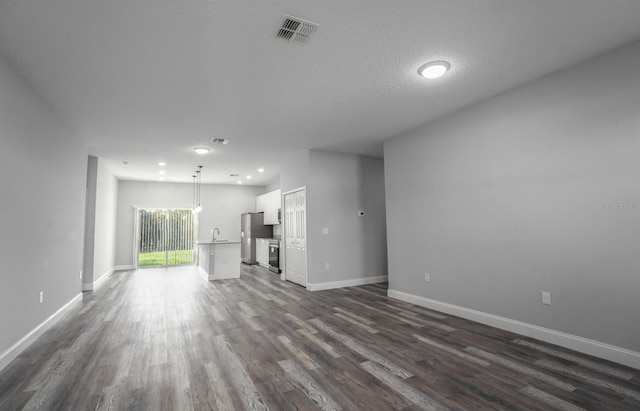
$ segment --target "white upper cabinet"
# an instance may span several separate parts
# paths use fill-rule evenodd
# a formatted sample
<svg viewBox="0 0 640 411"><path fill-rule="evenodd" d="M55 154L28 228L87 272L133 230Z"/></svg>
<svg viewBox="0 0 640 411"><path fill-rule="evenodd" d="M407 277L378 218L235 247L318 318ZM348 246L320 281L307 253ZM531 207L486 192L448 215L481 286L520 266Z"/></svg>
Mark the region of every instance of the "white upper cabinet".
<svg viewBox="0 0 640 411"><path fill-rule="evenodd" d="M281 189L275 190L256 197L256 212L264 212L264 225L270 225L281 224L278 220L278 211L281 207Z"/></svg>
<svg viewBox="0 0 640 411"><path fill-rule="evenodd" d="M267 202L268 198L267 199L267 194L263 194L265 195L260 195L256 197L256 212L266 212L268 206Z"/></svg>

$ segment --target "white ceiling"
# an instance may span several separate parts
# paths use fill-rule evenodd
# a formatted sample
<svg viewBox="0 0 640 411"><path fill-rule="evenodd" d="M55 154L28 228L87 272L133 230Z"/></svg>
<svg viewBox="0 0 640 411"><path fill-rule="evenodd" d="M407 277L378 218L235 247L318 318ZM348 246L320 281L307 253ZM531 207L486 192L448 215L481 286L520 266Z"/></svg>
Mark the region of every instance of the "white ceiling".
<svg viewBox="0 0 640 411"><path fill-rule="evenodd" d="M579 62L610 49L640 39L640 0L398 0L268 0L0 0L0 53L89 143L91 154L101 157L118 178L158 181L158 161L167 161L165 180L191 182L196 165L203 164L203 182L236 183L229 173L252 174L251 184L266 184L278 176L280 164L301 150L314 148L382 156L381 141L522 83ZM285 14L318 23L321 27L305 46L295 46L274 38ZM453 67L444 79L429 81L417 76L417 70L425 61L447 59ZM197 156L191 149L202 144L214 149L206 156ZM212 145L211 138L230 138L227 146ZM258 176L257 167L267 170Z"/></svg>

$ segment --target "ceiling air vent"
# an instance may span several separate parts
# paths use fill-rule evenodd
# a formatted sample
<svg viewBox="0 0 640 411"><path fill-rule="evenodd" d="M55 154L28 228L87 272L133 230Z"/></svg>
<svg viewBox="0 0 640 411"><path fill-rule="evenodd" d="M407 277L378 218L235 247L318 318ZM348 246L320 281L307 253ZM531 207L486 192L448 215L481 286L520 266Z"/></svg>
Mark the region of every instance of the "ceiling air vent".
<svg viewBox="0 0 640 411"><path fill-rule="evenodd" d="M229 139L221 138L212 138L210 141L213 143L221 144L225 144L225 145L229 143L230 141Z"/></svg>
<svg viewBox="0 0 640 411"><path fill-rule="evenodd" d="M299 45L303 45L307 43L312 34L316 31L319 26L318 24L310 22L291 16L285 16L283 22L276 35L276 37L285 41Z"/></svg>

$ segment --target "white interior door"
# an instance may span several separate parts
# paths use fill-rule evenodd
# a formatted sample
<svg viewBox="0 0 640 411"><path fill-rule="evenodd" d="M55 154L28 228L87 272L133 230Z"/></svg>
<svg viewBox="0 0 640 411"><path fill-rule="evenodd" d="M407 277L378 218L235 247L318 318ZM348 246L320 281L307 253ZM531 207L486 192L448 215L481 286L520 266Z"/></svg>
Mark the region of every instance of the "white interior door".
<svg viewBox="0 0 640 411"><path fill-rule="evenodd" d="M296 241L294 233L295 233L295 193L289 193L284 196L284 204L285 202L284 213L285 218L284 221L285 243L285 279L292 281L295 276L296 256Z"/></svg>
<svg viewBox="0 0 640 411"><path fill-rule="evenodd" d="M306 192L304 189L295 192L289 193L284 196L285 206L285 219L284 223L285 239L285 279L305 287L307 283L307 253L306 218Z"/></svg>
<svg viewBox="0 0 640 411"><path fill-rule="evenodd" d="M295 193L296 215L296 273L298 280L298 284L306 286L307 282L307 247L306 224L306 190L302 190Z"/></svg>

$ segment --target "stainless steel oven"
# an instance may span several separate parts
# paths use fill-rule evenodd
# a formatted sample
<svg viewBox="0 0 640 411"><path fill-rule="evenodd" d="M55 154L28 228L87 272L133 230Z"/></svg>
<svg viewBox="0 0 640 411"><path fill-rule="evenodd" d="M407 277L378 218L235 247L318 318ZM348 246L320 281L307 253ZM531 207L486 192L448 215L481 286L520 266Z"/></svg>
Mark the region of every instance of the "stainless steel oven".
<svg viewBox="0 0 640 411"><path fill-rule="evenodd" d="M269 270L273 272L280 273L280 240L269 240Z"/></svg>

